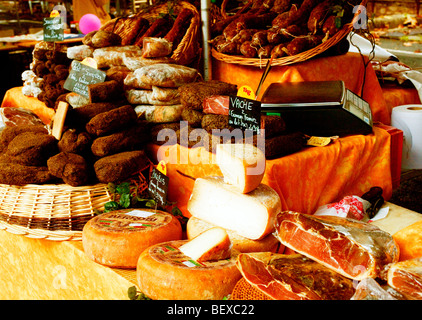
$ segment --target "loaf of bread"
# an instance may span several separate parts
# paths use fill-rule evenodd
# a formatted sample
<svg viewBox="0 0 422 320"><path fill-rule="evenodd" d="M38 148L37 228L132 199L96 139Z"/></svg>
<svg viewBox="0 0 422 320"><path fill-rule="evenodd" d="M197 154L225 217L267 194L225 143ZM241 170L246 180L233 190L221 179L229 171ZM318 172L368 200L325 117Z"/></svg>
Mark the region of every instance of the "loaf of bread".
<svg viewBox="0 0 422 320"><path fill-rule="evenodd" d="M180 105L139 105L135 107L135 111L140 119L144 119L149 122L158 123L167 123L176 122L181 120L181 114L184 106Z"/></svg>
<svg viewBox="0 0 422 320"><path fill-rule="evenodd" d="M177 88L167 88L152 86L152 90L144 89L130 89L125 91L126 98L130 104L140 104L163 105L173 105L180 104L180 100L179 93Z"/></svg>
<svg viewBox="0 0 422 320"><path fill-rule="evenodd" d="M143 52L142 57L145 58L151 58L164 57L170 55L172 52L172 43L167 40L163 38L155 37L146 37L144 38L143 39Z"/></svg>
<svg viewBox="0 0 422 320"><path fill-rule="evenodd" d="M190 108L197 110L203 110L203 102L205 98L210 96L217 95L236 95L237 91L237 87L236 85L217 80L211 80L207 81L200 81L193 83L183 85L179 89L181 102L185 107Z"/></svg>
<svg viewBox="0 0 422 320"><path fill-rule="evenodd" d="M135 56L128 54L129 55L124 54L123 57L123 63L126 67L132 71L136 71L135 70L148 65L151 65L159 63L164 63L173 64L176 62L170 57L165 57L149 58L145 58L141 56Z"/></svg>
<svg viewBox="0 0 422 320"><path fill-rule="evenodd" d="M70 47L69 47L67 51L67 57L72 60L76 60L81 61L88 57L92 57L93 56L94 48L84 44L76 46Z"/></svg>
<svg viewBox="0 0 422 320"><path fill-rule="evenodd" d="M94 59L97 63L97 67L100 69L118 65L123 65L123 56L134 56L142 54L142 51L138 46L130 45L127 46L112 46L103 48L99 48L95 49L92 55Z"/></svg>
<svg viewBox="0 0 422 320"><path fill-rule="evenodd" d="M133 87L134 86L140 88L151 88L152 86L167 87L173 87L171 88L179 87L184 84L194 82L200 78L200 74L196 69L185 66L174 64L161 63L142 67L134 71L133 75L136 80L133 84L126 83L127 77L125 80L125 84Z"/></svg>

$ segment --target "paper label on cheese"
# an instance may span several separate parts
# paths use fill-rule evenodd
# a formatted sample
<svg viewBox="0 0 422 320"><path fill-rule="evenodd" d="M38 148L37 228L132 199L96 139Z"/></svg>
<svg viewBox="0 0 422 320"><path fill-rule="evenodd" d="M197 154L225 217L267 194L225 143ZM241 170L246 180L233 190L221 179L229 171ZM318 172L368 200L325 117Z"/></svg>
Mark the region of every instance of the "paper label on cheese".
<svg viewBox="0 0 422 320"><path fill-rule="evenodd" d="M135 232L143 231L147 229L149 230L161 227L167 224L171 221L172 217L170 214L159 211L157 213L139 210L134 210L128 211L118 210L97 216L93 222L93 226L100 229L105 229L112 232L132 231Z"/></svg>
<svg viewBox="0 0 422 320"><path fill-rule="evenodd" d="M151 211L137 210L133 210L131 211L125 212L126 215L130 215L130 216L146 218L150 216L155 214L155 212Z"/></svg>
<svg viewBox="0 0 422 320"><path fill-rule="evenodd" d="M176 266L183 268L207 269L214 268L221 268L229 266L234 265L237 257L238 252L233 251L231 259L226 259L214 261L208 261L200 262L192 260L191 258L184 255L178 248L187 241L172 241L159 244L150 248L149 255L159 262Z"/></svg>

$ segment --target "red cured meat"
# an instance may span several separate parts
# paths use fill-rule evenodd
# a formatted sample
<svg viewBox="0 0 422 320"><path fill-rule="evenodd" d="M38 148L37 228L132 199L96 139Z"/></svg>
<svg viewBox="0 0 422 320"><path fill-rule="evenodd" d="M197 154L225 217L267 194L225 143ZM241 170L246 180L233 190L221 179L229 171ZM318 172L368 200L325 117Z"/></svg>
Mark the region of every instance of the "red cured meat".
<svg viewBox="0 0 422 320"><path fill-rule="evenodd" d="M388 269L387 276L387 280L388 284L400 293L404 295L407 299L418 300L422 300L422 257L418 258L412 259L399 262L392 264Z"/></svg>
<svg viewBox="0 0 422 320"><path fill-rule="evenodd" d="M22 108L8 107L4 107L6 108L1 108L1 112L0 114L2 118L5 125L8 126L12 126L33 125L45 125L42 121L36 114L29 110Z"/></svg>
<svg viewBox="0 0 422 320"><path fill-rule="evenodd" d="M229 96L219 95L215 95L204 98L203 103L203 112L206 113L225 115L229 115Z"/></svg>
<svg viewBox="0 0 422 320"><path fill-rule="evenodd" d="M367 277L375 278L387 264L397 262L399 257L399 250L391 235L375 226L368 223L346 218L331 216L313 216L290 211L284 211L277 216L276 227L276 236L282 244L314 260L351 279L361 280Z"/></svg>
<svg viewBox="0 0 422 320"><path fill-rule="evenodd" d="M243 277L253 286L273 299L280 300L348 300L354 295L353 281L300 254L288 255L266 252L258 253L244 253L239 255L237 261L237 267L241 272Z"/></svg>

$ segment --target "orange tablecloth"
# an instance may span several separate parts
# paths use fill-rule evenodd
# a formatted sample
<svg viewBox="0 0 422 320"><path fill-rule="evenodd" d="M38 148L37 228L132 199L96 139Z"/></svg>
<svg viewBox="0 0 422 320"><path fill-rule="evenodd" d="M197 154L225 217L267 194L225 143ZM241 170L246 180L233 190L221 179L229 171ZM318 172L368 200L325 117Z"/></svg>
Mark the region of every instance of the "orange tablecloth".
<svg viewBox="0 0 422 320"><path fill-rule="evenodd" d="M369 135L355 135L341 138L325 147L310 147L296 153L277 159L267 161L266 171L263 182L276 190L281 198L283 210L292 210L312 214L321 205L336 201L347 195L361 195L373 186L381 186L384 190L384 196L387 201L392 195L392 183L390 167L390 136L385 130L375 127L373 133ZM169 201L177 201L177 205L186 216L190 216L186 206L194 184L193 178L197 178L210 175L222 175L215 160L215 155L207 151L203 147L190 149L179 145L165 146L149 145L148 150L152 156L157 156L156 160L165 160L167 164L167 174L170 178L169 187Z"/></svg>
<svg viewBox="0 0 422 320"><path fill-rule="evenodd" d="M344 55L329 57L317 58L293 65L272 67L263 85L259 99L270 83L277 82L321 81L332 80L343 80L347 88L359 96L363 88L363 93L362 97L370 104L374 121L378 121L388 125L391 121L391 110L388 109L384 100L382 91L374 70L370 64L365 68L361 56L356 53L349 53ZM212 58L212 78L237 84L238 86L249 85L252 89L256 90L261 78L265 65L264 63L263 68L226 63Z"/></svg>

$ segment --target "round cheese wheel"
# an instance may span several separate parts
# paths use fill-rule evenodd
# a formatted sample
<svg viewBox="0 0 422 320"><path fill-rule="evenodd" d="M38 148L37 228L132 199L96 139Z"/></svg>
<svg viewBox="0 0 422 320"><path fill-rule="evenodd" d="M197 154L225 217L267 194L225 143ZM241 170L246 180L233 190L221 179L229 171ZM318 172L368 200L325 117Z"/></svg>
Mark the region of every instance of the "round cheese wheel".
<svg viewBox="0 0 422 320"><path fill-rule="evenodd" d="M281 249L284 249L284 247L272 233L260 240L254 240L246 238L240 235L234 231L226 229L233 246L233 248L240 252L244 253L255 252L277 252ZM188 239L192 239L203 232L217 226L201 219L195 217L191 217L188 221L186 227L186 231Z"/></svg>
<svg viewBox="0 0 422 320"><path fill-rule="evenodd" d="M199 263L184 255L178 248L187 242L187 240L181 240L166 242L154 245L143 251L138 260L136 276L138 285L140 291L153 300L220 300L227 296L231 293L237 282L242 277L236 266L236 260L239 252L233 249L231 259L201 262Z"/></svg>
<svg viewBox="0 0 422 320"><path fill-rule="evenodd" d="M160 210L144 209L125 209L123 210L118 210L98 215L87 222L82 231L82 242L84 251L90 259L100 264L112 267L127 268L136 268L138 259L143 250L154 244L171 240L177 240L182 238L182 229L179 220L171 214Z"/></svg>

